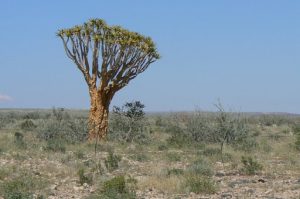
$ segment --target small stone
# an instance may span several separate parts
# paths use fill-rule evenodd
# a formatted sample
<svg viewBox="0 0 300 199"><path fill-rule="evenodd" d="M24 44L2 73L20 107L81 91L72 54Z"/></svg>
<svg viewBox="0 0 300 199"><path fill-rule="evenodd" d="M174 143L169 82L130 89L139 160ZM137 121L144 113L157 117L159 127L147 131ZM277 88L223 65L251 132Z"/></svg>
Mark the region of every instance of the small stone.
<svg viewBox="0 0 300 199"><path fill-rule="evenodd" d="M223 172L218 172L214 175L217 177L224 177L226 174Z"/></svg>
<svg viewBox="0 0 300 199"><path fill-rule="evenodd" d="M57 190L58 185L54 184L55 185L51 185L50 188L52 190Z"/></svg>
<svg viewBox="0 0 300 199"><path fill-rule="evenodd" d="M232 198L232 194L228 193L223 193L222 195L221 193L221 198L225 199L229 199Z"/></svg>
<svg viewBox="0 0 300 199"><path fill-rule="evenodd" d="M264 183L267 182L263 179L259 179L258 182Z"/></svg>
<svg viewBox="0 0 300 199"><path fill-rule="evenodd" d="M83 186L84 188L88 188L90 186L86 183L84 183Z"/></svg>
<svg viewBox="0 0 300 199"><path fill-rule="evenodd" d="M80 191L84 190L84 187L82 186L79 187L75 186L72 188L76 191Z"/></svg>

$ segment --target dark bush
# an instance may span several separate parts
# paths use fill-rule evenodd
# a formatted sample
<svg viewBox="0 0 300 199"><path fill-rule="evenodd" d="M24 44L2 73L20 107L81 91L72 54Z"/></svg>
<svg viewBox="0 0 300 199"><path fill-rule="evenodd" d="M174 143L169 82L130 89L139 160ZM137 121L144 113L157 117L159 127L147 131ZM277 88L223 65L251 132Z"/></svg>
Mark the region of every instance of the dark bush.
<svg viewBox="0 0 300 199"><path fill-rule="evenodd" d="M91 185L93 180L92 175L86 175L84 169L85 168L80 168L77 173L79 178L79 182L82 186L84 183L90 184L88 185Z"/></svg>
<svg viewBox="0 0 300 199"><path fill-rule="evenodd" d="M130 178L126 180L125 176L117 176L108 181L104 182L103 186L103 190L99 193L97 193L87 198L92 199L100 198L107 199L136 199L135 186L137 182L135 179L131 178Z"/></svg>
<svg viewBox="0 0 300 199"><path fill-rule="evenodd" d="M113 152L109 152L109 154L108 156L105 160L105 165L108 171L111 172L117 169L118 169L119 165L120 160L121 162L121 157L117 155L116 156Z"/></svg>
<svg viewBox="0 0 300 199"><path fill-rule="evenodd" d="M28 119L25 120L25 121L21 123L20 128L23 130L29 131L35 129L36 127L36 126L33 122L32 120Z"/></svg>
<svg viewBox="0 0 300 199"><path fill-rule="evenodd" d="M198 194L202 193L207 194L211 194L216 193L217 189L215 184L212 180L212 179L207 177L196 175L189 175L186 179L186 187L188 188L189 192L192 192Z"/></svg>
<svg viewBox="0 0 300 199"><path fill-rule="evenodd" d="M65 153L66 149L66 144L63 140L53 139L49 139L46 143L46 145L45 150L50 151L56 152L60 152Z"/></svg>
<svg viewBox="0 0 300 199"><path fill-rule="evenodd" d="M24 140L24 136L23 134L19 132L15 132L14 137L14 141L15 145L19 148L23 148L22 149L26 148L26 144Z"/></svg>
<svg viewBox="0 0 300 199"><path fill-rule="evenodd" d="M257 172L262 170L263 166L260 164L255 160L252 157L248 156L249 157L242 156L242 160L241 161L243 165L242 172L243 172L248 175L253 175L257 174Z"/></svg>
<svg viewBox="0 0 300 199"><path fill-rule="evenodd" d="M113 140L117 140L123 142L135 142L144 144L149 142L149 136L150 132L149 131L147 122L144 116L145 114L143 110L145 106L139 101L134 101L126 104L120 108L115 106L111 115L109 129L109 139Z"/></svg>

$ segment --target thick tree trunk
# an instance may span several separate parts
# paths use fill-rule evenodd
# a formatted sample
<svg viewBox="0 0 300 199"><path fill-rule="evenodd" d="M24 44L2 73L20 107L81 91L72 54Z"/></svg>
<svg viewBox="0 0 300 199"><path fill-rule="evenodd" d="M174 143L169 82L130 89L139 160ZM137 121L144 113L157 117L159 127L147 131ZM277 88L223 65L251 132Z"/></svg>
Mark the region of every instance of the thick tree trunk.
<svg viewBox="0 0 300 199"><path fill-rule="evenodd" d="M89 115L89 140L96 139L104 139L107 133L108 129L108 125L109 107L111 99L104 95L105 94L98 91L96 90L98 89L90 89L91 105Z"/></svg>

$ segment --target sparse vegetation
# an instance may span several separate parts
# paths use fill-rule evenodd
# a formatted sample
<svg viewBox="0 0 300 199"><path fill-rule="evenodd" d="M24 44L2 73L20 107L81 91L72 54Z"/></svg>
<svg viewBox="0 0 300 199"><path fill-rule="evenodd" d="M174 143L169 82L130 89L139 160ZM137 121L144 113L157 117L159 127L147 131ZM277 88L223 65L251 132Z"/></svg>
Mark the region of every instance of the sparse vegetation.
<svg viewBox="0 0 300 199"><path fill-rule="evenodd" d="M222 195L225 190L238 191L238 187L244 185L251 188L256 183L247 183L259 179L269 181L265 176L277 182L281 177L276 178L272 176L284 176L289 175L295 182L300 163L298 159L299 134L298 127L299 118L291 118L288 123L283 119L279 125L265 125L260 123L260 116L241 116L235 113L224 113L227 119L220 121L221 113L205 113L197 111L193 113L179 113L160 115L139 114L139 118L148 129L152 129L152 133L145 131L136 131L134 140L128 141L111 133L111 137L105 142L99 142L96 157L94 150L95 145L87 140L87 112L78 112L55 108L51 111L40 111L36 114L29 114L25 112L0 113L0 117L9 122L5 123L5 129L0 130L1 163L0 174L0 196L7 198L46 198L54 194L65 197L70 198L75 194L83 198L140 198L152 195L161 198L193 198L193 194L198 196L207 195L211 197ZM223 136L220 130L223 125L231 129L230 140L225 142L222 151L220 142L224 137L217 139L218 135ZM31 120L36 126L30 130L26 130L20 126L26 120ZM147 134L147 144L136 139L139 134ZM127 108L120 112L122 117L126 117ZM296 189L286 188L294 193ZM115 115L110 115L113 123ZM18 167L27 171L21 172ZM260 192L255 187L255 192ZM247 181L245 177L252 179Z"/></svg>
<svg viewBox="0 0 300 199"><path fill-rule="evenodd" d="M263 166L260 164L255 160L252 157L248 156L249 157L242 156L241 162L243 163L243 167L242 170L245 174L249 175L253 175L262 170Z"/></svg>
<svg viewBox="0 0 300 199"><path fill-rule="evenodd" d="M119 167L119 162L121 161L121 157L117 155L116 156L113 152L109 152L109 154L107 158L105 159L105 163L106 169L110 172L114 171L115 170Z"/></svg>

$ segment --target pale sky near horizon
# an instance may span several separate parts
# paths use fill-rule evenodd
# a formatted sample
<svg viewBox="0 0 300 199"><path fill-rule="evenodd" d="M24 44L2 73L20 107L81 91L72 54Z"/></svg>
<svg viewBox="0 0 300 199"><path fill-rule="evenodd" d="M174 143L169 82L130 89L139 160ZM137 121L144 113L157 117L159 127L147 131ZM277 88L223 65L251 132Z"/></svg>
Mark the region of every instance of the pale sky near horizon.
<svg viewBox="0 0 300 199"><path fill-rule="evenodd" d="M199 1L195 0L150 1L142 0L117 0L113 1L95 0L76 1L0 0L0 23L1 27L0 48L0 108L49 108L53 107L78 108L89 108L89 97L86 85L81 74L65 54L61 41L55 34L58 29L81 24L91 18L102 18L110 25L120 25L128 29L151 37L156 43L162 58L153 64L114 97L112 105L120 105L132 100L139 100L146 105L146 111L178 111L199 109L206 110L215 110L213 105L219 98L227 109L249 112L281 112L300 113L300 1L294 0L255 0L251 1L241 0L218 1L214 0Z"/></svg>

